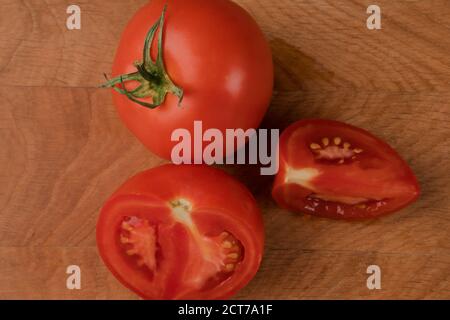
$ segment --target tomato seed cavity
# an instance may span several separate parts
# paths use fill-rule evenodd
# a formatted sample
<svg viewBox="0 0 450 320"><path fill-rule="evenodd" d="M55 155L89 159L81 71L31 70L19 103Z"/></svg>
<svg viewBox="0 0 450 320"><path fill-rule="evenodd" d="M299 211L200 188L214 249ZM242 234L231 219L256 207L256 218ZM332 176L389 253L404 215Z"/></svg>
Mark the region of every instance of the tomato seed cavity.
<svg viewBox="0 0 450 320"><path fill-rule="evenodd" d="M235 270L236 266L243 258L243 250L241 245L239 241L232 235L228 232L225 231L221 233L220 237L222 250L224 254L224 264L222 268L223 272L227 273L231 272Z"/></svg>
<svg viewBox="0 0 450 320"><path fill-rule="evenodd" d="M136 217L129 217L123 221L121 225L120 242L123 246L127 255L136 257L137 261L137 265L141 267L146 266L150 271L154 272L157 267L157 231L155 226L150 225L149 221L147 220Z"/></svg>
<svg viewBox="0 0 450 320"><path fill-rule="evenodd" d="M354 160L358 154L362 154L363 150L359 148L355 148L351 149L351 144L347 142L343 142L341 137L333 137L331 145L329 137L325 137L321 139L321 144L314 142L310 144L310 148L315 155L316 159L321 160L326 160L331 161L338 160L338 164L344 164L346 160L350 159Z"/></svg>

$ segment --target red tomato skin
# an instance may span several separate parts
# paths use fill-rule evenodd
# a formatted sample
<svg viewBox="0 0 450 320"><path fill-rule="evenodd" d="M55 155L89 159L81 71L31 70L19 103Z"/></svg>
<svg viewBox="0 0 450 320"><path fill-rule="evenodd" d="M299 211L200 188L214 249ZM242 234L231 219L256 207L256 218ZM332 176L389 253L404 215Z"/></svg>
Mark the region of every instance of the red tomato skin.
<svg viewBox="0 0 450 320"><path fill-rule="evenodd" d="M261 213L251 193L239 182L220 170L202 165L185 165L177 166L170 164L145 171L133 177L123 184L106 202L100 213L97 225L97 244L100 255L108 268L121 283L145 299L227 299L249 283L258 270L262 257L264 246L264 228ZM189 230L180 223L172 223L167 202L181 198L189 200L193 204L192 216L197 228L203 232L215 232L224 227L239 239L245 250L244 260L240 263L232 277L212 289L199 292L177 292L182 290L181 274L194 271L185 269L189 260ZM146 276L140 271L136 271L133 263L125 261L116 240L118 223L125 216L140 213L145 214L146 210L153 213L146 218L166 226L167 235L162 239L164 260L167 268L162 274L158 274L164 280L142 286L136 284L143 284ZM158 207L158 211L151 211Z"/></svg>
<svg viewBox="0 0 450 320"><path fill-rule="evenodd" d="M224 133L226 129L246 129L258 127L270 103L273 87L273 65L270 47L259 27L250 15L236 4L228 0L153 0L139 10L131 20L122 35L113 66L113 76L134 72L133 62L142 59L143 46L145 37L152 24L158 20L165 4L167 4L166 22L164 33L163 54L167 72L175 84L183 88L184 96L182 104L178 107L178 98L169 93L165 102L158 108L150 110L133 103L124 96L113 91L113 97L119 116L132 133L149 149L161 157L170 160L173 147L178 143L171 141L172 132L176 129L183 128L188 129L193 137L194 121L199 120L203 122L203 131L213 127ZM152 48L152 55L156 56L156 40Z"/></svg>
<svg viewBox="0 0 450 320"><path fill-rule="evenodd" d="M360 128L336 121L319 119L299 120L287 128L281 135L279 153L280 169L275 179L272 190L272 196L278 205L282 208L296 212L322 217L336 219L364 219L373 218L389 214L400 210L417 200L420 195L420 189L417 179L409 166L392 147L369 132ZM319 141L324 136L333 137L336 130L344 130L350 138L356 145L362 136L365 140L367 153L389 163L383 168L364 178L360 179L356 176L351 176L362 172L361 168L354 170L357 166L364 167L364 163L360 165L327 168L327 165L318 165L310 154L309 145L314 140L303 141L305 134L298 134L297 142L290 147L297 152L288 152L288 146L293 137L301 129L308 126L311 128L311 136L315 136L315 141ZM379 194L387 198L390 194L393 198L380 208L360 209L352 206L340 205L341 214L337 213L338 208L337 203L327 202L327 211L323 206L313 209L305 199L312 191L294 183L289 184L285 183L287 167L296 169L300 169L305 167L316 168L325 173L312 180L312 184L324 190L328 190L339 196L343 194L349 196L362 197L368 194L372 196ZM381 161L377 162L374 160L366 166L377 166ZM388 174L388 178L382 174ZM371 146L375 150L370 150Z"/></svg>

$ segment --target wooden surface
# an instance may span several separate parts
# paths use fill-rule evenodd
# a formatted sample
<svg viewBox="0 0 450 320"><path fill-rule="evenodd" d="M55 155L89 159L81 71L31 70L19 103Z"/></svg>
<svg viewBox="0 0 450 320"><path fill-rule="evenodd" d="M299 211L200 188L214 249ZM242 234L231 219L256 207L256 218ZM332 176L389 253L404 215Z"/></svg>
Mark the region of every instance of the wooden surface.
<svg viewBox="0 0 450 320"><path fill-rule="evenodd" d="M371 31L366 28L366 9L373 1L357 0L238 0L258 21L272 45L276 67L276 92L264 127L283 128L299 118L320 117L341 120L367 129L386 140L404 156L419 178L423 193L419 202L398 213L378 220L348 223L295 215L277 208L269 196L271 177L260 177L256 167L225 167L247 185L263 207L267 236L265 258L257 277L236 296L244 299L377 298L450 298L450 162L450 7L447 0L378 0L382 13L382 30ZM148 152L123 126L116 115L109 92L95 88L102 80L102 73L110 71L114 53L121 31L130 17L146 0L80 0L75 2L82 8L82 30L68 31L65 26L67 6L73 2L57 0L0 0L0 298L87 299L136 299L135 295L124 288L109 274L96 253L95 224L99 209L108 197L127 177L163 162ZM73 263L82 268L82 290L66 290L66 267ZM382 272L382 290L368 290L366 268L372 264L380 265Z"/></svg>

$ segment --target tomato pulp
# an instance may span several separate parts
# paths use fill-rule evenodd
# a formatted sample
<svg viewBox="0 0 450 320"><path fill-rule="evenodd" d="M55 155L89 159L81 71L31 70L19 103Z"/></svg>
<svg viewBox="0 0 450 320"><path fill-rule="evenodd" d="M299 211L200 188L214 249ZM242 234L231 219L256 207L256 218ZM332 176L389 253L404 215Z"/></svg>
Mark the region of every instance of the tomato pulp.
<svg viewBox="0 0 450 320"><path fill-rule="evenodd" d="M419 187L413 172L402 158L387 144L366 131L340 122L325 120L302 120L292 125L282 133L280 140L280 170L273 185L272 195L279 205L288 209L322 217L350 219L355 218L370 218L396 211L406 206L419 197Z"/></svg>
<svg viewBox="0 0 450 320"><path fill-rule="evenodd" d="M171 159L171 151L178 141L171 141L171 136L175 129L187 129L193 135L194 120L202 121L204 130L212 128L220 130L224 134L227 129L242 129L257 128L268 108L272 94L273 82L273 65L270 47L258 25L246 11L230 0L153 0L138 11L128 24L121 38L113 66L113 78L106 86L115 88L114 101L121 119L132 132L153 152L166 159ZM161 36L157 31L148 48L151 56L146 63L142 63L146 53L145 43L152 26L157 26ZM157 104L149 107L140 106L138 101ZM156 61L155 66L150 60Z"/></svg>
<svg viewBox="0 0 450 320"><path fill-rule="evenodd" d="M264 237L262 217L256 202L248 190L233 178L218 169L204 166L184 166L166 165L136 175L119 188L106 203L101 211L97 226L97 243L101 257L112 273L126 286L146 299L221 299L230 297L249 282L257 272L262 258Z"/></svg>

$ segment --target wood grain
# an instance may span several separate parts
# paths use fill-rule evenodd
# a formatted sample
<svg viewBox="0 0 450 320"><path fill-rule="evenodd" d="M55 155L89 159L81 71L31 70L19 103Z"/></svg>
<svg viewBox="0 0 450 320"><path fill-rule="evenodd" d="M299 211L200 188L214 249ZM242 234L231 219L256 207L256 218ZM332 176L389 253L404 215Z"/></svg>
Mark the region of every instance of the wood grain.
<svg viewBox="0 0 450 320"><path fill-rule="evenodd" d="M270 110L263 124L267 128L283 128L301 118L319 117L340 120L365 128L389 142L408 161L420 180L423 195L417 203L398 213L381 219L362 222L341 222L296 215L277 208L269 196L272 178L258 176L258 168L250 166L231 166L223 168L245 183L254 194L263 209L267 236L265 258L257 276L236 298L254 299L395 298L450 299L450 158L450 37L450 8L446 0L414 1L377 1L383 13L382 30L370 31L365 27L366 9L371 2L360 0L278 0L239 0L241 4L255 17L271 42L276 68L276 90ZM129 176L164 162L150 153L125 129L116 115L109 92L95 88L102 80L102 73L110 70L116 44L127 21L145 1L77 1L82 10L82 30L68 31L65 27L67 1L58 0L36 1L1 0L0 5L0 245L0 299L136 299L135 295L120 285L106 270L96 252L95 225L99 209L107 197ZM82 290L66 290L66 267L73 263L82 267ZM373 263L382 268L382 290L368 291L366 268Z"/></svg>

